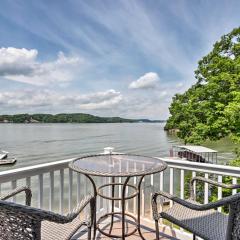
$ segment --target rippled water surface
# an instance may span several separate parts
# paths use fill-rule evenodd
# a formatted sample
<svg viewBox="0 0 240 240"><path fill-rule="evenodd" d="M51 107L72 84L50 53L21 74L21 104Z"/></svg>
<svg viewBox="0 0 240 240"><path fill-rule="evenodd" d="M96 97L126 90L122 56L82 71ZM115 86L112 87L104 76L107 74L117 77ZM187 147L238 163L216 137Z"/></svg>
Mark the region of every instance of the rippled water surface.
<svg viewBox="0 0 240 240"><path fill-rule="evenodd" d="M18 160L16 165L9 167L1 167L0 171L12 168L20 167L75 157L85 154L102 152L104 147L111 146L115 148L115 151L129 153L142 154L152 156L168 156L170 147L180 143L176 137L170 135L163 130L164 125L160 123L124 123L118 124L113 124L0 124L0 149L8 151L12 154L9 155L16 157ZM234 157L232 153L234 147L228 140L223 140L216 143L207 143L208 146L219 151L219 158L220 162L229 160Z"/></svg>

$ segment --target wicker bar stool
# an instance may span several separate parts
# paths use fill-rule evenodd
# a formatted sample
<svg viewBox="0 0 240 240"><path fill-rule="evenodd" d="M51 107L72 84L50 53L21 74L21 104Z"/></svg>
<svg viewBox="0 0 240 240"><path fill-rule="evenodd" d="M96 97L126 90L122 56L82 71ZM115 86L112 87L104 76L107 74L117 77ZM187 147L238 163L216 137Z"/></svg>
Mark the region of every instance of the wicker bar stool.
<svg viewBox="0 0 240 240"><path fill-rule="evenodd" d="M166 219L175 224L193 233L193 239L196 239L196 235L206 240L240 240L240 193L227 197L212 203L204 204L200 204L196 202L196 197L194 193L194 181L201 181L213 185L224 188L231 189L236 189L240 188L239 184L230 185L221 183L208 179L200 177L196 177L191 180L190 189L191 195L190 199L186 200L181 199L177 197L161 191L154 194L152 198L152 207L153 217L155 221L156 229L156 236L157 240L159 240L159 231L158 220L162 218ZM166 198L172 200L174 203L172 207L165 211L158 212L157 205L157 200L158 196L163 196L160 198ZM230 211L228 215L219 212L215 209L221 206L229 206Z"/></svg>
<svg viewBox="0 0 240 240"><path fill-rule="evenodd" d="M22 240L20 239L28 240L68 240L78 231L81 226L86 226L88 230L88 239L91 239L91 235L92 219L94 218L95 204L95 199L90 195L85 197L72 212L66 215L62 215L36 208L30 207L32 194L30 189L26 187L21 187L6 195L0 198L0 240ZM15 203L7 201L6 200L11 197L22 192L25 192L26 198L26 205L22 205ZM90 212L90 219L88 220L81 221L79 217L81 212L90 203L91 214Z"/></svg>

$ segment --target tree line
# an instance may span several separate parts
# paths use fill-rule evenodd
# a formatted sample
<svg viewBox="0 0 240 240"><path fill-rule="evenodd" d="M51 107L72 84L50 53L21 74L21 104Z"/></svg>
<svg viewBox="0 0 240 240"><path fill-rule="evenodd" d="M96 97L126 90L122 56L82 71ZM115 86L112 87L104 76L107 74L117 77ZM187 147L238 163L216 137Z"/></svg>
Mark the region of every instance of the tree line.
<svg viewBox="0 0 240 240"><path fill-rule="evenodd" d="M63 113L61 114L54 114L56 115L50 114L26 114L4 115L0 115L0 122L19 123L72 123L113 123L132 122L137 122L137 120L128 119L117 117L100 117L88 114L80 113L73 113L71 114Z"/></svg>

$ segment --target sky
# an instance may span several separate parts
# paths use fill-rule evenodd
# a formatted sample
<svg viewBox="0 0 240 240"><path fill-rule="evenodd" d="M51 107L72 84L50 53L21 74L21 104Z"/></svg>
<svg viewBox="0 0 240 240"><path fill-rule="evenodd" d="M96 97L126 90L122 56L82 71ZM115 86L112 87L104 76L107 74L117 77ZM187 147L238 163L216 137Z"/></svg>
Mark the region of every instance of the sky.
<svg viewBox="0 0 240 240"><path fill-rule="evenodd" d="M144 0L100 0L89 0L85 1L73 0L1 0L0 17L0 114L33 113L63 113L80 112L103 116L117 116L129 118L167 119L169 115L168 109L174 94L183 92L196 82L194 75L198 61L210 51L214 43L223 35L240 26L240 1L200 0L187 1L181 0Z"/></svg>

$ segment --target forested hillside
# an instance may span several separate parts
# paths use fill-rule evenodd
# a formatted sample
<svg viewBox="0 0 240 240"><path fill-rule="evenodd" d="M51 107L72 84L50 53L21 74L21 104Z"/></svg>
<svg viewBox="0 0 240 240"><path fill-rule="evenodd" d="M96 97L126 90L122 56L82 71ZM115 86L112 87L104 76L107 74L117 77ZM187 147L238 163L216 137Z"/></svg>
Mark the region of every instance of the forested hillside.
<svg viewBox="0 0 240 240"><path fill-rule="evenodd" d="M27 114L5 115L1 115L0 118L0 122L21 123L38 123L36 122L43 123L109 123L132 122L136 122L137 120L126 119L118 117L100 117L88 114L81 113L77 113L69 114L61 113L63 114L58 114L54 115L50 114Z"/></svg>

